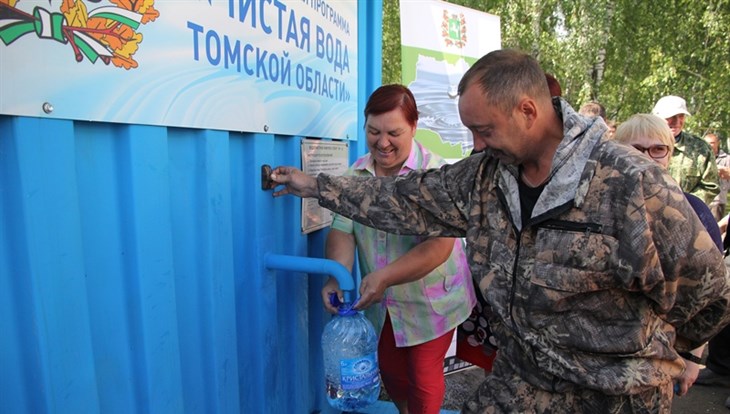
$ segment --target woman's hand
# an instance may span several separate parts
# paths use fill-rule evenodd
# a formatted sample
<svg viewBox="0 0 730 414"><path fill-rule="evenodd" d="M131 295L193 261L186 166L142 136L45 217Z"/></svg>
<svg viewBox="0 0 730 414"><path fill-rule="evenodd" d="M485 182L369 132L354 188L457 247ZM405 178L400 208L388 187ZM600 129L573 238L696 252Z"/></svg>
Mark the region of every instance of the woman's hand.
<svg viewBox="0 0 730 414"><path fill-rule="evenodd" d="M362 278L359 291L360 296L354 308L360 310L367 308L374 303L380 302L383 298L385 291L389 286L385 272L388 267L375 271Z"/></svg>
<svg viewBox="0 0 730 414"><path fill-rule="evenodd" d="M292 167L281 166L274 169L270 177L276 184L282 184L286 187L279 191L275 191L272 196L277 197L290 194L304 198L313 197L317 197L318 194L317 181L315 177L308 175L296 168Z"/></svg>
<svg viewBox="0 0 730 414"><path fill-rule="evenodd" d="M676 378L676 384L675 384L676 395L681 396L685 395L695 382L699 374L700 367L697 363L684 359L686 367L684 372ZM690 351L691 354L700 358L703 353L705 345L701 345L701 346ZM679 390L676 390L678 385Z"/></svg>
<svg viewBox="0 0 730 414"><path fill-rule="evenodd" d="M421 279L448 259L455 245L455 238L430 238L416 245L403 255L386 266L370 273L362 279L359 291L360 297L355 307L357 309L364 309L373 304L382 301L386 290L390 286L398 285Z"/></svg>
<svg viewBox="0 0 730 414"><path fill-rule="evenodd" d="M332 314L336 314L339 310L330 303L329 298L330 293L335 293L341 302L344 302L343 296L343 292L339 287L339 283L336 278L330 277L322 289L321 294L324 306L327 311Z"/></svg>
<svg viewBox="0 0 730 414"><path fill-rule="evenodd" d="M693 362L685 360L686 365L686 369L681 375L676 378L676 382L679 387L679 389L676 395L681 396L685 395L688 391L693 385L697 378L700 370L700 366Z"/></svg>

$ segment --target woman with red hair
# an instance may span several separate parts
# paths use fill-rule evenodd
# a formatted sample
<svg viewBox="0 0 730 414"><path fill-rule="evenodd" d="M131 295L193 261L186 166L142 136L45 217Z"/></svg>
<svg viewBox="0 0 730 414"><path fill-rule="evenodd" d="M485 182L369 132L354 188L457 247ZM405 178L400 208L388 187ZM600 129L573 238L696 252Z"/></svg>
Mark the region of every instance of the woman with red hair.
<svg viewBox="0 0 730 414"><path fill-rule="evenodd" d="M389 234L336 215L326 241L326 256L352 269L356 250L363 276L356 309L366 309L366 315L380 331L378 357L383 385L400 413L439 414L445 391L443 362L452 340L455 328L469 316L475 304L475 297L461 239L412 236ZM356 160L346 174L358 176L392 176L405 174L413 170L438 167L445 162L413 139L417 130L418 112L413 94L405 86L393 84L380 87L370 96L365 108L365 131L369 153ZM329 293L336 292L341 299L342 292L336 279L330 278L322 289L322 298L326 309L333 314L336 310L329 302Z"/></svg>

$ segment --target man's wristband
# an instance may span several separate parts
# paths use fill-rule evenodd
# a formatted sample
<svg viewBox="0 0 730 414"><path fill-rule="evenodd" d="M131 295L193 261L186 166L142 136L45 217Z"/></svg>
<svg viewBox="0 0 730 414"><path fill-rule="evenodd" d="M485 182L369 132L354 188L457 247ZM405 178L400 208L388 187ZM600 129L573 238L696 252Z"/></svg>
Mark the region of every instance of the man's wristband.
<svg viewBox="0 0 730 414"><path fill-rule="evenodd" d="M697 364L701 364L702 363L702 359L688 352L679 352L678 355L684 359L693 362Z"/></svg>

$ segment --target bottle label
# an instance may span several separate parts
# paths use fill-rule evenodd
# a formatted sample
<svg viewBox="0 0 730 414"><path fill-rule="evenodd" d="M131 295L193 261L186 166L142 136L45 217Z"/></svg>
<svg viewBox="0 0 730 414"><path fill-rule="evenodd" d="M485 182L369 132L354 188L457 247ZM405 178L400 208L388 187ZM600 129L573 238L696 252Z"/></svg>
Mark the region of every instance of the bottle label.
<svg viewBox="0 0 730 414"><path fill-rule="evenodd" d="M379 381L378 375L379 371L377 363L376 354L372 353L359 358L345 359L340 360L341 385L343 390L350 390L362 388L373 384Z"/></svg>

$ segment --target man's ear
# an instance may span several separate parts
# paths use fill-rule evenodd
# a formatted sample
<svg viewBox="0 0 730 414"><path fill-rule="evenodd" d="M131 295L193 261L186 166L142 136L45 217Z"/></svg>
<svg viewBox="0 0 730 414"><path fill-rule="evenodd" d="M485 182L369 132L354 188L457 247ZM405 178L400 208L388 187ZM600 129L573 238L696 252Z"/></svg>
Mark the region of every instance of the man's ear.
<svg viewBox="0 0 730 414"><path fill-rule="evenodd" d="M536 102L532 99L528 97L523 97L519 102L516 109L519 115L524 120L526 128L531 128L535 123L537 118L538 112L538 108Z"/></svg>

